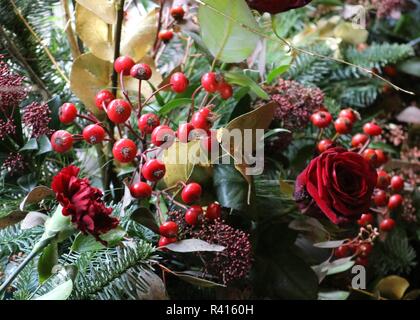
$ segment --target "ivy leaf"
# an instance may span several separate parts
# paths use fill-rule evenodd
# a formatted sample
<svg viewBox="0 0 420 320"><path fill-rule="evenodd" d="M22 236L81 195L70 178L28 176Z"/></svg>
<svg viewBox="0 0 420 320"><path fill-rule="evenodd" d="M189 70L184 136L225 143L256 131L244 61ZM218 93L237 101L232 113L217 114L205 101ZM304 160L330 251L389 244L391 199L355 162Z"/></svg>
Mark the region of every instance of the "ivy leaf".
<svg viewBox="0 0 420 320"><path fill-rule="evenodd" d="M69 297L73 289L73 281L70 279L65 282L61 284L46 294L36 298L33 300L67 300Z"/></svg>
<svg viewBox="0 0 420 320"><path fill-rule="evenodd" d="M40 283L42 283L48 279L52 274L52 270L55 265L57 265L58 261L58 248L57 243L56 241L52 241L42 252L38 261L38 274Z"/></svg>
<svg viewBox="0 0 420 320"><path fill-rule="evenodd" d="M223 0L203 0L208 5L200 5L198 13L198 17L200 24L201 34L203 41L214 57L224 62L229 63L241 62L250 56L255 49L259 40L258 36L244 28L237 22L258 30L258 26L252 13L248 6L244 0L227 1ZM233 18L236 22L223 15ZM213 8L219 11L217 13ZM221 11L224 15L220 14Z"/></svg>

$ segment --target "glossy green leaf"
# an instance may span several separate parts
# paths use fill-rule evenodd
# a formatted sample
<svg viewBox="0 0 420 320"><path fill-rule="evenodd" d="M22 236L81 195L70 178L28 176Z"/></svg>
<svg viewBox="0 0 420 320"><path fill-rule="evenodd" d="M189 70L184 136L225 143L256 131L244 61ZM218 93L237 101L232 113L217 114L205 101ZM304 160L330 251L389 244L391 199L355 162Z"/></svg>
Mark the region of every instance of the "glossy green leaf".
<svg viewBox="0 0 420 320"><path fill-rule="evenodd" d="M37 150L38 148L38 144L36 139L34 138L30 138L26 143L20 150L20 151L29 150Z"/></svg>
<svg viewBox="0 0 420 320"><path fill-rule="evenodd" d="M249 31L241 26L238 22L255 29L259 29L254 17L245 0L225 1L227 0L203 0L207 5L200 5L198 15L200 24L201 34L203 41L213 56L224 62L229 63L241 62L250 56L255 49L259 38L255 33ZM227 16L233 19L226 18ZM224 15L220 14L221 11Z"/></svg>
<svg viewBox="0 0 420 320"><path fill-rule="evenodd" d="M136 222L148 228L156 233L160 232L159 231L159 227L153 214L149 209L144 207L141 207L137 209L131 214L130 218Z"/></svg>
<svg viewBox="0 0 420 320"><path fill-rule="evenodd" d="M250 88L251 91L259 97L263 99L268 100L269 96L253 79L241 72L227 72L226 74L225 72L225 77L228 82L232 84L235 84L241 86Z"/></svg>
<svg viewBox="0 0 420 320"><path fill-rule="evenodd" d="M38 261L38 274L40 283L42 283L48 279L52 274L52 270L54 266L58 263L58 248L57 243L56 241L52 241L42 252Z"/></svg>
<svg viewBox="0 0 420 320"><path fill-rule="evenodd" d="M224 207L231 208L238 210L242 210L247 207L248 183L241 174L234 166L225 164L227 165L220 164L214 166L213 177L213 183L216 191L217 197L218 202Z"/></svg>
<svg viewBox="0 0 420 320"><path fill-rule="evenodd" d="M53 150L50 142L50 140L46 135L42 135L42 136L38 138L38 143L39 149L37 153L37 155L39 155L47 153Z"/></svg>
<svg viewBox="0 0 420 320"><path fill-rule="evenodd" d="M179 107L184 106L190 105L192 100L189 98L178 98L180 99L176 99L172 100L164 105L159 111L158 114L162 116L163 115L165 115Z"/></svg>
<svg viewBox="0 0 420 320"><path fill-rule="evenodd" d="M290 63L288 64L281 65L272 70L267 76L267 82L270 83L271 83L275 80L281 75L286 72L290 68L291 64Z"/></svg>
<svg viewBox="0 0 420 320"><path fill-rule="evenodd" d="M74 251L81 253L87 252L96 251L106 248L102 243L98 241L91 235L87 235L79 233L76 237L71 248ZM111 230L107 233L100 236L101 239L107 242L107 246L110 247L116 246L123 239L126 234L125 230L120 227Z"/></svg>

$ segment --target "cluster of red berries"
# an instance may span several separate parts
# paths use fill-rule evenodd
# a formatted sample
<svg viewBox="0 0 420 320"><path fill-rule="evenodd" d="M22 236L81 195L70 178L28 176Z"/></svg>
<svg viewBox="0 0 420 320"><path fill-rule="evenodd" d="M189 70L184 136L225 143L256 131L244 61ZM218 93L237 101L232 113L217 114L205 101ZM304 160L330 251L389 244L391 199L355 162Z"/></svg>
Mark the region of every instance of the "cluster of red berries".
<svg viewBox="0 0 420 320"><path fill-rule="evenodd" d="M204 218L212 221L216 219L220 218L222 209L219 203L213 202L208 205L204 214L204 211L202 207L198 205L191 205L185 212L184 218L186 223L191 226L195 226L201 222ZM179 227L177 223L173 221L167 221L161 225L159 229L160 237L158 244L159 248L166 245L178 241L178 235ZM189 201L196 197L198 190L196 185L200 186L195 183L190 183L184 187L182 193L182 197L183 201L187 203L186 199ZM200 188L200 194L201 192L201 186Z"/></svg>
<svg viewBox="0 0 420 320"><path fill-rule="evenodd" d="M334 250L334 257L338 259L352 256L356 256L355 263L357 265L361 265L366 267L369 262L368 258L371 253L373 249L373 245L370 240L356 240L342 245Z"/></svg>
<svg viewBox="0 0 420 320"><path fill-rule="evenodd" d="M185 209L185 222L192 226L197 225L202 219L213 220L221 217L221 206L216 202L209 204L205 210L195 203L200 200L202 189L198 183L192 182L187 184L180 182L183 186L181 194L183 204L177 202L165 191L154 191L155 183L164 177L166 172L165 164L153 156L153 150L169 148L176 139L183 143L199 138L203 149L209 152L217 142L214 132L211 128L216 117L212 109L214 105L207 105L194 112L193 104L191 111L191 118L189 122L179 125L177 132L165 124L161 124L161 120L157 114L151 113L141 114L141 101L139 106L137 123L140 134L135 131L129 121L135 108L124 90L123 82L121 86L125 99L116 98L109 90L100 90L95 97L95 105L101 112L105 112L109 121L120 131L120 138L115 141L113 134L108 126L97 119L93 114L85 115L79 113L75 105L67 102L60 107L59 118L63 124L72 124L77 117L92 122L83 129L82 135L73 135L65 130L56 131L51 138L51 143L54 150L60 153L70 150L75 140L84 140L90 144L96 144L108 141L113 144L112 152L114 159L121 163L135 162L141 177L135 182L131 182L128 187L133 198L138 199L149 199L153 194L166 196L174 203ZM121 56L114 63L114 69L120 76L120 81L123 81L123 76L130 76L140 81L148 81L152 75L152 71L149 65L142 63L136 64L130 57ZM193 95L203 89L209 94L218 93L223 100L232 97L232 87L226 82L222 76L213 72L202 75L201 84ZM170 87L175 93L184 93L190 84L184 73L177 72L172 74L167 85L160 88L155 94L159 91ZM169 221L161 224L159 246L163 246L177 240L178 227L176 223ZM121 135L122 131L120 126L124 126L142 142L140 149L136 142Z"/></svg>
<svg viewBox="0 0 420 320"><path fill-rule="evenodd" d="M185 11L183 7L181 6L175 6L170 9L170 14L174 20L164 29L160 30L158 34L158 37L162 42L167 43L172 40L172 39L174 35L173 29L171 27L175 22L179 22L183 20L185 15Z"/></svg>

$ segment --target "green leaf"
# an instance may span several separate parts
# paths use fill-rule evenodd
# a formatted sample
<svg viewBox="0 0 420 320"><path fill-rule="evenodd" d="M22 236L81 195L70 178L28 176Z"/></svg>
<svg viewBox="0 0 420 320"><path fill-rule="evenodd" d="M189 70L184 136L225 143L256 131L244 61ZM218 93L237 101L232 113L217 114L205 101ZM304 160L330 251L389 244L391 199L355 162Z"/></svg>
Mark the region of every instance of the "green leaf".
<svg viewBox="0 0 420 320"><path fill-rule="evenodd" d="M284 73L290 68L291 64L290 63L288 64L284 64L277 67L270 72L267 76L267 82L270 83L271 83L277 78Z"/></svg>
<svg viewBox="0 0 420 320"><path fill-rule="evenodd" d="M137 209L131 214L130 218L136 222L148 228L156 233L160 232L159 231L159 227L153 214L148 208L144 207L141 207Z"/></svg>
<svg viewBox="0 0 420 320"><path fill-rule="evenodd" d="M187 105L191 104L192 100L191 98L178 98L180 99L175 99L170 101L163 106L158 112L158 114L162 116L167 114L173 110L181 106Z"/></svg>
<svg viewBox="0 0 420 320"><path fill-rule="evenodd" d="M251 91L259 97L266 100L269 100L269 96L253 79L241 72L226 72L225 75L226 80L230 83L238 85L245 87L249 87Z"/></svg>
<svg viewBox="0 0 420 320"><path fill-rule="evenodd" d="M70 279L63 283L58 286L46 294L36 298L33 300L67 300L69 297L73 289L73 281Z"/></svg>
<svg viewBox="0 0 420 320"><path fill-rule="evenodd" d="M35 188L37 184L36 174L35 173L32 173L22 176L17 179L17 183L24 191L28 192Z"/></svg>
<svg viewBox="0 0 420 320"><path fill-rule="evenodd" d="M420 77L420 58L418 57L414 57L416 58L413 58L406 60L398 65L398 70L410 75L417 76L415 77Z"/></svg>
<svg viewBox="0 0 420 320"><path fill-rule="evenodd" d="M227 165L220 164L214 166L213 177L213 183L216 191L217 197L218 202L224 207L230 208L238 210L242 210L247 207L248 183L241 174L234 166L225 164Z"/></svg>
<svg viewBox="0 0 420 320"><path fill-rule="evenodd" d="M257 257L255 264L255 273L256 277L255 282L257 293L276 299L296 299L300 300L305 299L316 299L318 288L318 278L312 269L301 258L296 255L296 248L291 247L283 249L272 255L263 257Z"/></svg>
<svg viewBox="0 0 420 320"><path fill-rule="evenodd" d="M165 248L175 252L185 253L188 252L219 252L225 250L225 247L219 245L213 244L211 244L199 239L187 239L185 240L177 241L177 242L166 245Z"/></svg>
<svg viewBox="0 0 420 320"><path fill-rule="evenodd" d="M243 0L228 1L224 0L203 0L207 5L200 5L198 13L202 39L205 44L214 57L224 62L229 63L241 62L250 56L255 49L259 38L255 33L249 31L241 26L238 22L257 30L258 26L252 13L245 1Z"/></svg>
<svg viewBox="0 0 420 320"><path fill-rule="evenodd" d="M46 135L42 135L42 136L38 138L38 142L39 150L37 153L37 155L41 155L48 152L52 151L52 147L50 141Z"/></svg>
<svg viewBox="0 0 420 320"><path fill-rule="evenodd" d="M20 151L29 150L37 150L38 148L38 144L36 139L34 138L32 138L27 141L27 142L20 150Z"/></svg>
<svg viewBox="0 0 420 320"><path fill-rule="evenodd" d="M345 300L349 297L350 293L346 291L341 291L337 290L339 291L327 291L319 292L318 295L318 300Z"/></svg>
<svg viewBox="0 0 420 320"><path fill-rule="evenodd" d="M102 243L98 241L91 235L87 235L79 233L76 237L71 248L73 252L74 251L80 253L98 251L106 248ZM105 234L100 236L101 239L107 242L108 247L112 247L117 245L123 238L126 234L125 230L119 227L109 231L109 232Z"/></svg>
<svg viewBox="0 0 420 320"><path fill-rule="evenodd" d="M52 270L55 265L57 265L58 261L58 248L57 243L56 241L52 241L42 252L38 261L38 274L40 283L42 283L48 279L52 274Z"/></svg>

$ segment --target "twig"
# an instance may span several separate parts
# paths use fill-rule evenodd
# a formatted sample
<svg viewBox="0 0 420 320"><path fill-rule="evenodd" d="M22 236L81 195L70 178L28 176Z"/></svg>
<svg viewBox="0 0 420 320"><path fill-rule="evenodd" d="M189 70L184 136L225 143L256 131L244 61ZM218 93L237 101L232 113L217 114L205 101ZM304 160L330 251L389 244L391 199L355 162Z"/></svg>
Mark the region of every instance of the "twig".
<svg viewBox="0 0 420 320"><path fill-rule="evenodd" d="M66 20L67 20L66 26L64 30L66 34L70 47L73 59L76 59L81 53L77 42L77 38L72 27L71 22L72 19L70 9L68 4L68 0L61 0L62 6L64 10Z"/></svg>
<svg viewBox="0 0 420 320"><path fill-rule="evenodd" d="M9 0L9 1L13 7L16 14L22 21L30 32L39 43L58 72L64 80L68 83L70 83L70 81L61 68L48 48L44 44L42 40L33 29L25 18L21 13L19 9L16 5L14 1L15 0Z"/></svg>

